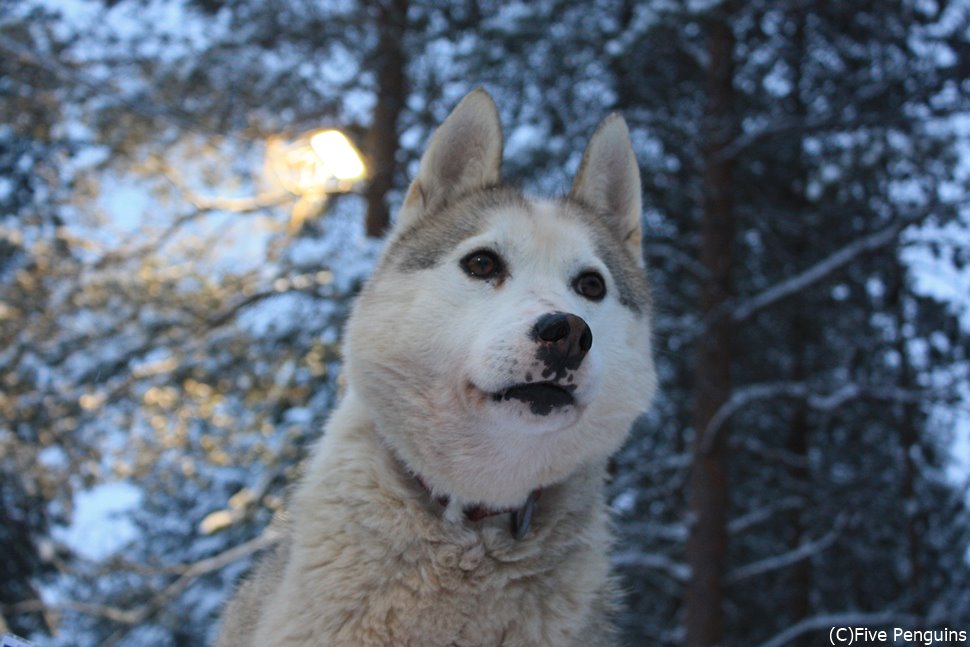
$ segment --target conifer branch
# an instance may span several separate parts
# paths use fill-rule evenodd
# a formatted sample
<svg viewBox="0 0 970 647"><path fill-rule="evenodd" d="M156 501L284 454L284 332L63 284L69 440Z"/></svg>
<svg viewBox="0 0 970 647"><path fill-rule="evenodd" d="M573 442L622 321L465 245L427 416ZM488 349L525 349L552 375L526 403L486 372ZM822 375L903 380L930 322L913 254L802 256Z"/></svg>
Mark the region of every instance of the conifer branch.
<svg viewBox="0 0 970 647"><path fill-rule="evenodd" d="M730 314L730 320L735 324L743 323L759 312L793 295L822 281L860 257L866 254L890 245L897 241L902 231L911 225L919 223L933 213L933 208L929 208L915 216L900 219L884 228L855 240L802 271L764 290L734 307Z"/></svg>
<svg viewBox="0 0 970 647"><path fill-rule="evenodd" d="M212 556L184 566L182 572L176 579L141 606L128 609L73 600L61 600L51 606L39 598L0 606L0 611L8 615L29 613L72 612L103 618L128 627L121 632L117 632L103 644L107 646L117 644L131 629L152 617L191 586L198 578L221 569L232 563L276 544L281 538L281 532L271 525L260 535L253 539Z"/></svg>
<svg viewBox="0 0 970 647"><path fill-rule="evenodd" d="M735 390L729 399L716 411L703 431L702 450L706 452L713 447L717 437L731 416L740 410L755 402L782 398L804 401L812 410L831 411L851 401L860 400L913 403L921 402L928 398L948 400L954 395L947 390L935 389L904 389L891 386L848 384L827 393L819 392L816 386L807 382L775 382L749 385Z"/></svg>
<svg viewBox="0 0 970 647"><path fill-rule="evenodd" d="M690 579L690 567L686 564L673 560L670 556L660 553L648 553L637 551L626 551L614 555L611 562L614 567L641 570L648 570L661 572L677 582L683 583Z"/></svg>
<svg viewBox="0 0 970 647"><path fill-rule="evenodd" d="M790 567L800 562L811 558L827 549L834 543L841 531L843 525L840 520L830 531L820 538L804 542L795 548L782 554L772 556L738 567L725 576L724 584L735 584L746 579Z"/></svg>

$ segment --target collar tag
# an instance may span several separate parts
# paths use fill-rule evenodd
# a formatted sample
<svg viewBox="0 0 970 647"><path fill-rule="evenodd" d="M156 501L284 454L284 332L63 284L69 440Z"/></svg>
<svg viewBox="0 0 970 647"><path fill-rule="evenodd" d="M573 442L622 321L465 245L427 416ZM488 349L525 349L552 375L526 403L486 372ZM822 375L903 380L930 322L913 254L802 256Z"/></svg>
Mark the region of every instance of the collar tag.
<svg viewBox="0 0 970 647"><path fill-rule="evenodd" d="M521 540L527 533L531 524L534 510L535 502L538 498L541 490L532 490L525 503L519 508L511 512L511 532L514 539Z"/></svg>
<svg viewBox="0 0 970 647"><path fill-rule="evenodd" d="M480 505L461 508L447 495L433 497L436 502L445 508L445 518L453 522L459 520L462 514L468 521L476 522L488 517L506 513L510 514L511 533L514 539L519 540L523 539L530 527L534 512L535 503L542 494L542 487L531 491L524 504L516 509L493 510ZM412 473L413 478L429 495L433 496L432 490L418 474Z"/></svg>

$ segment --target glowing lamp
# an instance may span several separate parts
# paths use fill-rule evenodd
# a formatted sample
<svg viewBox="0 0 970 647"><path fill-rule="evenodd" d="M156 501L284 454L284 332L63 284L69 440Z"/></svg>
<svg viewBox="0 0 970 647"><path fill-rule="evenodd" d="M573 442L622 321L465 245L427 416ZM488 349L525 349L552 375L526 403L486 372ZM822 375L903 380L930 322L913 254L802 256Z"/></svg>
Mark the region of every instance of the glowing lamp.
<svg viewBox="0 0 970 647"><path fill-rule="evenodd" d="M365 176L366 169L360 154L356 148L344 134L337 130L327 129L304 134L291 142L279 137L270 138L267 142L267 164L272 174L287 191L298 196L322 197L328 194L350 192Z"/></svg>
<svg viewBox="0 0 970 647"><path fill-rule="evenodd" d="M350 192L366 178L366 168L358 150L344 134L333 128L306 133L293 140L276 137L268 138L266 147L265 175L269 180L298 198L291 209L289 228L291 233L297 232L306 220L319 216L325 211L329 194Z"/></svg>
<svg viewBox="0 0 970 647"><path fill-rule="evenodd" d="M357 150L344 134L336 130L323 130L311 136L309 142L311 148L321 161L324 173L332 176L338 180L352 182L360 180L364 175L364 165Z"/></svg>

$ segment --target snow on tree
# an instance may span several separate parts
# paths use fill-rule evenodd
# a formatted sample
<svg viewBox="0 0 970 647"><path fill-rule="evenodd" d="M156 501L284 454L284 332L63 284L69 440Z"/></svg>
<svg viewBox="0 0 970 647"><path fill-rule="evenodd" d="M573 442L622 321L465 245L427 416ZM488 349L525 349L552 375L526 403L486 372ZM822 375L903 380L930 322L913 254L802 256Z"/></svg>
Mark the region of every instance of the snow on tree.
<svg viewBox="0 0 970 647"><path fill-rule="evenodd" d="M192 0L58 2L0 2L0 552L0 620L42 645L199 644L211 639L220 606L258 551L275 541L271 524L339 392L341 326L431 130L464 93L482 83L496 98L506 126L506 176L527 189L565 192L588 135L607 111L622 110L630 126L644 184L644 251L656 295L661 397L617 457L609 490L620 538L614 561L630 595L620 620L629 643L809 645L831 623L955 625L970 622L967 485L954 479L955 420L966 419L968 351L966 311L926 293L914 261L957 267L970 255L967 208L968 4L921 2L811 5L800 1L679 3L618 0L436 3L394 0L363 4ZM323 126L340 126L377 167L362 194L335 197L295 218L293 196L266 187L262 164L269 136L292 137Z"/></svg>

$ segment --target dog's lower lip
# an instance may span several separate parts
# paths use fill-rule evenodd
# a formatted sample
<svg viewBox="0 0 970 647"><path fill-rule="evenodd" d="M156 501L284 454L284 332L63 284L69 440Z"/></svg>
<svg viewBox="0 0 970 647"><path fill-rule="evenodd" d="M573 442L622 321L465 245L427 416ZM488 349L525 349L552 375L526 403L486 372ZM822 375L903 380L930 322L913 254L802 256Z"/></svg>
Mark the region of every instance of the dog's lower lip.
<svg viewBox="0 0 970 647"><path fill-rule="evenodd" d="M498 401L515 399L529 404L532 412L537 415L547 415L555 409L576 403L575 399L569 389L553 383L545 382L527 383L515 385L493 395L493 400Z"/></svg>

